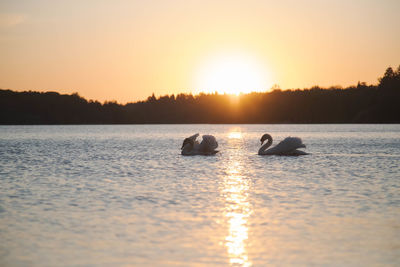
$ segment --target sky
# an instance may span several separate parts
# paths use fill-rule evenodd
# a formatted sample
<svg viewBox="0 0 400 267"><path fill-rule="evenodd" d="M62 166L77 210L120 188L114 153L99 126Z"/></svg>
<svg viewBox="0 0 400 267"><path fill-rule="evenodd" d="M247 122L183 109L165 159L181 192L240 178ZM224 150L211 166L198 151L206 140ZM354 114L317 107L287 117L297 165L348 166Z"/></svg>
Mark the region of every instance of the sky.
<svg viewBox="0 0 400 267"><path fill-rule="evenodd" d="M124 1L88 0L84 1L24 0L0 0L0 88L21 91L56 91L62 93L76 92L88 99L124 103L144 100L153 93L157 96L182 93L217 92L233 93L269 90L274 84L283 89L307 88L317 85L324 87L354 85L359 81L374 85L389 65L396 69L400 64L400 18L400 0L337 0L333 1L315 0L248 1L224 0L168 0Z"/></svg>

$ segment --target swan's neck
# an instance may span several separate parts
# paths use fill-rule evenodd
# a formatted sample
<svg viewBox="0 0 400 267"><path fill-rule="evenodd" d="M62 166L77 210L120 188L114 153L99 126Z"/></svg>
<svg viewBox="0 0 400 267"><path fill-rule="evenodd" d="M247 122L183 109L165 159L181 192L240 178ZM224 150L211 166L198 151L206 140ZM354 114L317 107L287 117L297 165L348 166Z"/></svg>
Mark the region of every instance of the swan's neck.
<svg viewBox="0 0 400 267"><path fill-rule="evenodd" d="M266 154L266 151L265 150L269 147L271 146L272 142L273 142L272 137L268 137L267 140L267 141L264 145L263 144L260 148L258 152L259 156L260 155Z"/></svg>
<svg viewBox="0 0 400 267"><path fill-rule="evenodd" d="M181 151L181 154L184 155L189 155L191 154L193 149L193 145L189 143L187 143L183 148Z"/></svg>

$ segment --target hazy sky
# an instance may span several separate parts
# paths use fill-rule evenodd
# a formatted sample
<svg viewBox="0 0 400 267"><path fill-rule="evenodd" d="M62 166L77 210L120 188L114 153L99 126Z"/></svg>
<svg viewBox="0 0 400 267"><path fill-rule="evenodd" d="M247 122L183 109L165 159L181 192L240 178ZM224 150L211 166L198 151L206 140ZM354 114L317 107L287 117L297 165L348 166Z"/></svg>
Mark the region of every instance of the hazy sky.
<svg viewBox="0 0 400 267"><path fill-rule="evenodd" d="M400 63L400 0L352 0L262 1L208 0L194 1L188 0L104 1L100 0L70 1L41 0L30 1L0 0L0 89L55 91L63 93L77 92L88 99L105 100L116 100L122 103L144 99L154 92L156 96L184 92L212 91L219 88L204 88L216 86L226 87L247 84L250 88L242 91L267 90L274 84L279 84L281 88L302 88L314 86L351 85L361 81L375 84L388 66L397 67Z"/></svg>

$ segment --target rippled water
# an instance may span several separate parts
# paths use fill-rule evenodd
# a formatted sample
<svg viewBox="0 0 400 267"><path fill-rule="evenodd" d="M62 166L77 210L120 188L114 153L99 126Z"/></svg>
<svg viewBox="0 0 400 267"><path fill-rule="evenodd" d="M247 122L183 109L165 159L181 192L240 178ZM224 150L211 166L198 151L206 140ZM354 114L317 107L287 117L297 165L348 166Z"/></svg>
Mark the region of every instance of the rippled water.
<svg viewBox="0 0 400 267"><path fill-rule="evenodd" d="M127 265L148 266L284 266L288 265L369 266L381 265L398 267L400 259L400 125L141 125L109 126L0 126L0 266L123 266ZM267 131L278 141L289 135L301 137L311 155L298 157L258 156L259 139ZM197 132L216 135L220 152L215 156L201 156L185 157L179 154L183 139Z"/></svg>

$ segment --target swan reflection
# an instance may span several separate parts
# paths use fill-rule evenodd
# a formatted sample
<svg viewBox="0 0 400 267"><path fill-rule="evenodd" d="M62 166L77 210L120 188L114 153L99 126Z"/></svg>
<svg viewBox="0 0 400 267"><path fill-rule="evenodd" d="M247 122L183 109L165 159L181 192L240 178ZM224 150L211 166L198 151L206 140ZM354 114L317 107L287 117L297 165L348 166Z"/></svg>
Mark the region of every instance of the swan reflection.
<svg viewBox="0 0 400 267"><path fill-rule="evenodd" d="M250 181L243 176L243 168L241 161L240 154L233 153L226 170L227 175L223 179L223 186L222 193L225 201L224 216L228 229L228 233L225 239L225 245L227 248L230 264L234 266L251 266L251 262L249 261L247 252L248 236L248 220L252 210L248 198L249 193ZM231 139L241 139L241 133L237 131L231 133L227 136ZM233 143L232 145L237 145Z"/></svg>

